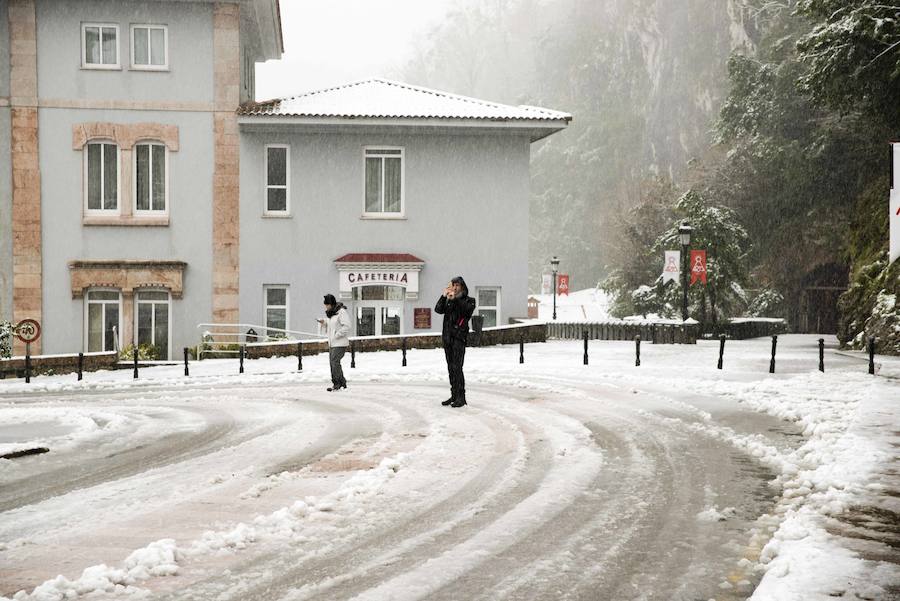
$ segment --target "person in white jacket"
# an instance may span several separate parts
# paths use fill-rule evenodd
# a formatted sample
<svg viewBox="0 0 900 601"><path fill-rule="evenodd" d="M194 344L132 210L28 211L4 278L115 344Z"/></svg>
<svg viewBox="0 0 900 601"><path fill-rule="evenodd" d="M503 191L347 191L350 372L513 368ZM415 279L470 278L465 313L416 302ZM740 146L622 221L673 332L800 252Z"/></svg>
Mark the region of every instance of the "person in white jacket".
<svg viewBox="0 0 900 601"><path fill-rule="evenodd" d="M326 313L326 319L318 319L319 323L325 326L329 343L329 355L331 372L332 386L326 389L330 391L337 391L343 388L347 388L347 384L341 365L341 361L349 345L350 321L346 307L341 303L337 302L333 294L326 294L323 301Z"/></svg>

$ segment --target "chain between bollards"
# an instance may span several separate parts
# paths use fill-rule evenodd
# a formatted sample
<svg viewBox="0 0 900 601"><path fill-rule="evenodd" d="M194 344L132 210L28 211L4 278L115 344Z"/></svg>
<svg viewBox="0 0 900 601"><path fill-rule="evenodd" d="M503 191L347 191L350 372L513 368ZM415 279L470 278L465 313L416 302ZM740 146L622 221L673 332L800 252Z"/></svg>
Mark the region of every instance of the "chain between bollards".
<svg viewBox="0 0 900 601"><path fill-rule="evenodd" d="M724 350L726 339L726 337L723 333L720 337L720 341L719 356L717 366L719 370L723 369L723 360Z"/></svg>
<svg viewBox="0 0 900 601"><path fill-rule="evenodd" d="M298 342L297 345L297 349L298 365L297 369L298 371L302 371L303 370L302 359L302 342Z"/></svg>
<svg viewBox="0 0 900 601"><path fill-rule="evenodd" d="M868 339L869 367L867 372L871 375L875 375L875 365L874 361L875 347L875 337L871 335Z"/></svg>
<svg viewBox="0 0 900 601"><path fill-rule="evenodd" d="M139 352L137 346L133 350L133 378L136 379L139 377L138 372L138 354Z"/></svg>
<svg viewBox="0 0 900 601"><path fill-rule="evenodd" d="M356 367L355 356L355 346L354 342L351 341L350 346L351 359L351 363L350 367L354 368Z"/></svg>
<svg viewBox="0 0 900 601"><path fill-rule="evenodd" d="M244 366L245 346L240 344L239 351L239 374L244 374Z"/></svg>
<svg viewBox="0 0 900 601"><path fill-rule="evenodd" d="M77 380L80 381L83 379L83 369L84 355L81 351L78 354L78 362L77 369L78 367L77 376Z"/></svg>
<svg viewBox="0 0 900 601"><path fill-rule="evenodd" d="M824 366L824 339L820 338L818 341L819 353L819 369L820 373L825 371Z"/></svg>
<svg viewBox="0 0 900 601"><path fill-rule="evenodd" d="M584 344L584 348L583 365L589 365L588 350L588 334L587 330L584 330L583 335Z"/></svg>
<svg viewBox="0 0 900 601"><path fill-rule="evenodd" d="M773 335L772 338L771 357L770 364L769 373L775 373L775 360L777 340L777 335Z"/></svg>
<svg viewBox="0 0 900 601"><path fill-rule="evenodd" d="M184 376L189 376L189 370L188 361L189 349L186 347L183 348L184 368Z"/></svg>
<svg viewBox="0 0 900 601"><path fill-rule="evenodd" d="M407 343L406 338L402 338L401 340L402 360L402 367L406 367L407 365L406 350L407 352Z"/></svg>

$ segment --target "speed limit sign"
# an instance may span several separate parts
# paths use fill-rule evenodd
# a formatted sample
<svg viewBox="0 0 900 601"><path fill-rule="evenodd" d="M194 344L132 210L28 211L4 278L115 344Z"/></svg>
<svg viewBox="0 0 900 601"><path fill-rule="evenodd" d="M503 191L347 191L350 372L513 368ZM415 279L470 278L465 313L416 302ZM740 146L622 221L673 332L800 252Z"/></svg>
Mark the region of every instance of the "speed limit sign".
<svg viewBox="0 0 900 601"><path fill-rule="evenodd" d="M15 328L15 334L22 342L29 343L33 342L39 338L41 333L40 323L33 319L25 319L18 323Z"/></svg>

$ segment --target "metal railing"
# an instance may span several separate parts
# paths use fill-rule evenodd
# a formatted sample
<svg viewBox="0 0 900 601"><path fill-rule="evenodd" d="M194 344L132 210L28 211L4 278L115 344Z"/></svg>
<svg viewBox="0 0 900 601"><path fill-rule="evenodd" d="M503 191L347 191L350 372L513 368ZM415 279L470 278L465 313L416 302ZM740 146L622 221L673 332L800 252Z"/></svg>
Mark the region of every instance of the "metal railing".
<svg viewBox="0 0 900 601"><path fill-rule="evenodd" d="M262 326L257 324L240 323L236 324L216 323L199 323L196 328L203 328L200 343L196 348L196 356L198 360L202 358L203 354L220 354L236 355L240 354L240 346L245 344L259 342L269 342L281 340L292 341L311 338L318 339L326 339L326 335L320 332L315 333Z"/></svg>

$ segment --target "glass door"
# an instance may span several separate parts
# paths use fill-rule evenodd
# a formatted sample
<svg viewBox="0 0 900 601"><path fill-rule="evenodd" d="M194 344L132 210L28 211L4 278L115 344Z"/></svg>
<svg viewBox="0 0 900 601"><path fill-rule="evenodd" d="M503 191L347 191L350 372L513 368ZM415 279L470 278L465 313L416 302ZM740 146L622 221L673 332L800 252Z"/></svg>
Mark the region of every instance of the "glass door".
<svg viewBox="0 0 900 601"><path fill-rule="evenodd" d="M357 306L357 321L356 336L371 336L376 335L376 308L372 306Z"/></svg>

